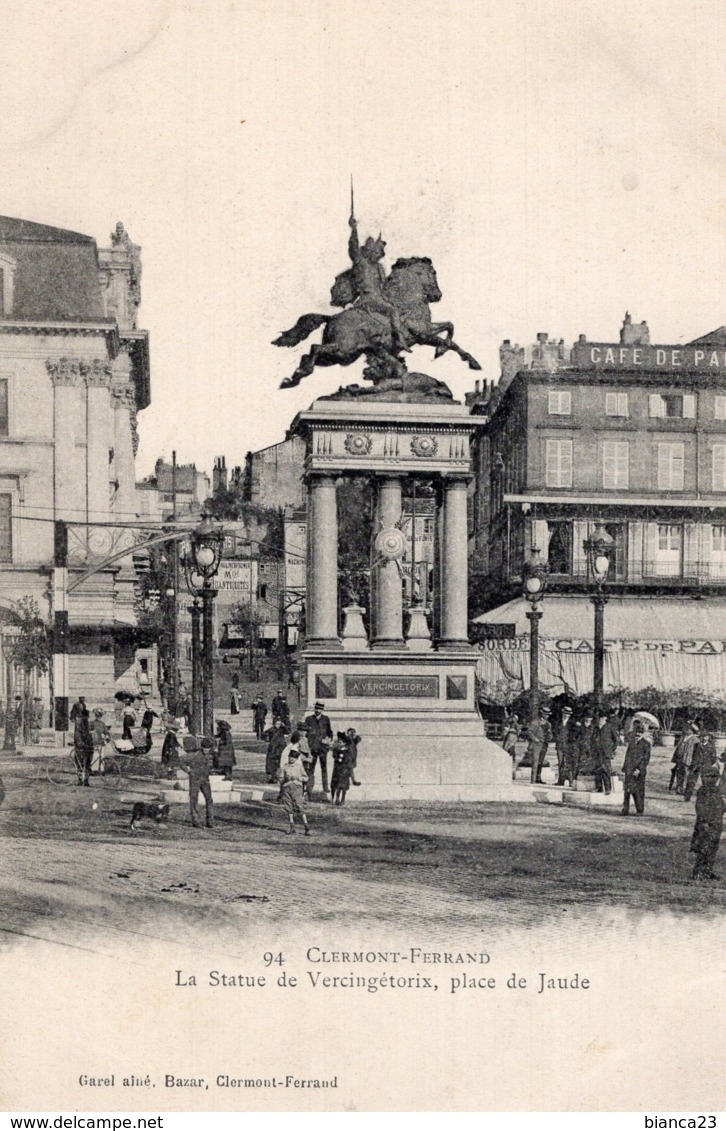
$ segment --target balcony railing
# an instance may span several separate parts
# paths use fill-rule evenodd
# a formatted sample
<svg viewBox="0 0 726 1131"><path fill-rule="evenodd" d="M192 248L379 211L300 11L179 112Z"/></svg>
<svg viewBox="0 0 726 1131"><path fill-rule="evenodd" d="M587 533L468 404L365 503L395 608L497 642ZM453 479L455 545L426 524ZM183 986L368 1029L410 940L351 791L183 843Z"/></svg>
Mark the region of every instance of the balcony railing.
<svg viewBox="0 0 726 1131"><path fill-rule="evenodd" d="M649 560L628 561L619 562L609 570L608 584L721 585L726 585L726 560L690 561L672 561L657 558ZM553 583L568 582L584 583L589 581L586 560L577 558L569 571L562 571L550 565L550 577Z"/></svg>

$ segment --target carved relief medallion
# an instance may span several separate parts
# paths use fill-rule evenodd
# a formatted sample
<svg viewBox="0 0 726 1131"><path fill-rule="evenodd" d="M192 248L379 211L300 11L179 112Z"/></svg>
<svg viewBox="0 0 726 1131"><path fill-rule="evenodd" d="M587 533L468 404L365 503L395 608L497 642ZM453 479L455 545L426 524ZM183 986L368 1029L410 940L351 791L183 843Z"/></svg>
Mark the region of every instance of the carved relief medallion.
<svg viewBox="0 0 726 1131"><path fill-rule="evenodd" d="M413 454L419 457L432 457L436 455L438 448L438 442L434 436L426 435L417 435L412 438L410 447Z"/></svg>
<svg viewBox="0 0 726 1131"><path fill-rule="evenodd" d="M372 446L372 439L370 435L363 433L349 433L346 437L344 444L346 451L353 455L364 456L370 453Z"/></svg>

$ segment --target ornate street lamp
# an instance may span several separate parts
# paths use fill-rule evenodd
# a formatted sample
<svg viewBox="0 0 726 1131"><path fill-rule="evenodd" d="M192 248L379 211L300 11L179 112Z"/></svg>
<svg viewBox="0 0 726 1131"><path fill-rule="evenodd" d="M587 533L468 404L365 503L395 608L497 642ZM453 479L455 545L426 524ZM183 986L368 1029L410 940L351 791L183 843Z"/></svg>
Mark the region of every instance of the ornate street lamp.
<svg viewBox="0 0 726 1131"><path fill-rule="evenodd" d="M530 604L530 610L525 614L530 622L530 721L534 722L538 718L539 698L539 622L542 616L542 612L538 605L544 594L549 567L542 557L539 549L533 545L529 559L525 560L523 567L523 594ZM537 770L536 759L532 758L531 781L536 782Z"/></svg>
<svg viewBox="0 0 726 1131"><path fill-rule="evenodd" d="M224 537L222 531L215 527L208 515L203 515L199 526L192 532L191 543L192 565L196 582L201 578L202 618L203 635L202 644L202 663L201 730L204 735L212 737L214 728L213 705L213 622L212 613L213 603L216 593L212 587L212 580L218 570L221 558Z"/></svg>
<svg viewBox="0 0 726 1131"><path fill-rule="evenodd" d="M607 601L603 591L608 574L615 545L614 539L609 535L602 520L598 520L592 533L583 543L588 565L588 572L596 591L590 596L594 607L594 641L593 686L594 710L596 714L600 711L603 694L604 670L604 607Z"/></svg>

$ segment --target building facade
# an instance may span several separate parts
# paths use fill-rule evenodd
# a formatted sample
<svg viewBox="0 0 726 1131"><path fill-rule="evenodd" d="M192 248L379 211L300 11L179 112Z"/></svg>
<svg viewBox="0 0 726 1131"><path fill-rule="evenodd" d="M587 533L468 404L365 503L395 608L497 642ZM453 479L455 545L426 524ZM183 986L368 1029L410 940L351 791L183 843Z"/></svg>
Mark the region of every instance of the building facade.
<svg viewBox="0 0 726 1131"><path fill-rule="evenodd" d="M87 694L89 702L110 703L116 687L135 683L135 573L131 557L121 559L78 582L104 559L134 545L137 536L134 462L137 444L137 413L150 402L148 335L137 325L141 272L140 251L119 223L111 236L109 247L99 249L90 236L0 216L0 605L7 623L14 602L27 595L35 600L44 619L50 619L51 572L54 564L54 524L58 519L67 522L69 579L68 614L70 632L69 695ZM47 677L39 689L46 707L50 706L50 690ZM4 692L7 664L0 663L0 680ZM5 624L4 637L12 636L12 625Z"/></svg>
<svg viewBox="0 0 726 1131"><path fill-rule="evenodd" d="M693 598L713 602L713 632L726 641L726 623L719 598L726 594L726 327L686 345L652 345L646 323L633 324L627 315L617 343L589 342L583 334L566 357L564 350L503 376L502 384L488 394L487 471L479 488L489 493L486 519L487 569L497 579L499 602L514 601L521 592L523 564L535 546L549 566L546 608L557 614L551 595L582 596L593 590L583 543L601 521L614 541L607 585L613 651L621 639L652 639L651 628L669 611L655 636L668 654L671 642L681 655L692 636ZM497 609L478 619L496 624ZM592 630L585 617L580 633L584 640Z"/></svg>

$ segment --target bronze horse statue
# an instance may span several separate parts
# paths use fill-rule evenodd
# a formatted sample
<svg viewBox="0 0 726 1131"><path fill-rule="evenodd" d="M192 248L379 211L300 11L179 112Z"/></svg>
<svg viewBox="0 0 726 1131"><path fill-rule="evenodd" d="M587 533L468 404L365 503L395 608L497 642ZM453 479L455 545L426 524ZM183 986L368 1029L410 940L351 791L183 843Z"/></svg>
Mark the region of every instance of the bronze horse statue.
<svg viewBox="0 0 726 1131"><path fill-rule="evenodd" d="M332 315L309 313L300 317L294 327L281 334L272 344L294 348L320 326L325 326L322 343L314 345L301 359L293 375L282 382L280 388L294 387L313 372L315 366L349 365L364 355L368 363L364 376L376 384L405 383L406 369L395 348L393 329L385 315L367 309L364 300L359 300L339 313ZM432 322L429 304L440 301L442 296L432 262L427 257L399 258L394 264L384 286L384 295L399 311L401 323L410 345L429 345L434 347L437 358L452 349L474 370L480 370L480 364L453 340L454 326L449 322ZM344 276L340 276L336 284L339 289Z"/></svg>

